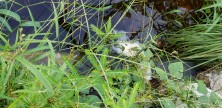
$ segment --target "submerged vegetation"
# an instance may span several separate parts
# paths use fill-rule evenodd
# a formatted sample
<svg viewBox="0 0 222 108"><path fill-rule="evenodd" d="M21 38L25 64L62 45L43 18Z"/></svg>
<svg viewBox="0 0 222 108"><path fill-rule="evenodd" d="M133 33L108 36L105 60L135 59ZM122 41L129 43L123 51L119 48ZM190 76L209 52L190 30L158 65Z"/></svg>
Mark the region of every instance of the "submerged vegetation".
<svg viewBox="0 0 222 108"><path fill-rule="evenodd" d="M171 4L173 0L166 1L162 0L155 2L147 0L114 1L98 0L60 0L56 1L46 0L42 2L32 2L28 0L23 2L16 0L2 0L0 4L0 64L0 107L18 108L23 107L54 107L58 108L69 107L79 107L81 108L96 107L131 108L138 107L155 107L172 108L189 107L193 108L198 107L221 107L222 101L221 95L207 88L202 80L198 80L187 71L187 64L184 60L196 61L198 65L207 62L220 63L222 54L220 42L221 28L221 10L222 4L221 0L207 1L200 5L200 1L184 5L179 2ZM43 20L37 19L42 15L36 15L32 8L37 5L41 5L50 10L50 14ZM24 8L28 15L25 19L21 12ZM163 61L169 60L167 66ZM200 13L204 17L198 17ZM165 6L164 10L161 6Z"/></svg>

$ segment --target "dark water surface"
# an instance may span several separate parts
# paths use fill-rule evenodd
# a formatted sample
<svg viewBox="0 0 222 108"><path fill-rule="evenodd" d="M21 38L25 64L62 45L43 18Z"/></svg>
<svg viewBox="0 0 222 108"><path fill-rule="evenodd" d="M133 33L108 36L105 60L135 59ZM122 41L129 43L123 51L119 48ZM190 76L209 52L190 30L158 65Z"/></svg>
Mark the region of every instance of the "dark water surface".
<svg viewBox="0 0 222 108"><path fill-rule="evenodd" d="M200 0L198 0L191 2L193 0L186 0L188 1L180 0L167 0L169 1L161 0L154 1L152 0L144 0L146 1L135 0L132 5L132 0L79 0L77 1L73 0L69 0L69 4L65 8L69 8L68 11L64 17L64 21L71 24L72 29L72 33L66 34L69 33L60 26L60 33L59 38L56 38L55 33L55 25L50 28L50 24L53 24L53 20L54 16L53 11L53 3L56 7L62 3L57 0L53 0L53 2L50 0L14 0L14 2L3 3L1 7L6 7L12 11L18 13L23 21L31 20L27 7L31 10L33 17L36 21L41 21L42 29L40 32L43 33L49 32L53 34L46 37L52 40L60 41L64 39L67 34L72 38L67 38L63 41L69 42L73 38L74 38L78 41L80 38L80 43L85 35L94 35L94 32L88 32L88 27L91 23L99 27L102 27L109 17L112 17L112 25L118 30L123 30L127 32L130 39L137 39L141 42L146 42L153 38L156 34L165 30L167 25L172 26L171 22L164 20L163 16L173 19L173 17L184 18L183 20L186 20L186 18L191 19L187 13L191 13L196 9L200 8ZM24 27L23 33L27 35L35 33L32 27ZM164 13L176 9L181 10L181 13L177 14L167 15ZM10 35L9 39L11 44L15 43L16 30ZM14 28L18 27L18 22L11 19L9 22L13 29ZM104 11L95 11L100 7L105 6L107 9ZM44 37L44 36L39 36L35 39L40 39ZM37 46L35 45L31 45L30 48ZM88 14L83 15L85 11ZM129 4L131 6L128 10ZM82 3L85 7L81 6ZM186 23L187 21L181 22ZM72 20L75 19L76 21ZM48 23L48 25L45 24Z"/></svg>
<svg viewBox="0 0 222 108"><path fill-rule="evenodd" d="M69 4L65 5L65 8L67 8L66 12L61 11L57 8L58 13L60 17L64 16L62 20L60 19L59 37L56 37L56 32L54 22L53 20L54 16L53 3L56 8L62 3L57 0L13 0L15 1L3 2L1 4L1 8L6 8L20 15L22 21L32 21L28 9L29 8L32 14L35 21L41 21L41 27L39 33L52 33L48 35L40 35L35 37L35 39L40 39L47 38L51 40L58 41L57 43L53 44L58 51L69 51L70 45L61 44L60 42L79 43L83 43L84 37L91 36L92 40L95 40L97 36L96 36L94 32L90 31L88 27L92 24L98 27L103 27L105 23L111 16L114 29L119 30L124 30L131 39L138 40L142 43L150 41L154 36L163 31L177 29L181 27L185 27L191 25L195 23L191 18L199 17L195 10L200 8L202 4L201 0L140 0L135 0L133 3L133 0L69 0ZM17 28L19 24L18 22L12 19L9 19L9 24L14 30L12 33L5 31L9 36L8 38L12 46L15 42L17 32L15 28ZM33 27L23 27L23 33L27 35L35 33ZM69 23L68 30L60 24L64 22L65 23ZM176 9L181 11L171 14L166 13ZM37 47L37 43L33 44L30 44L29 49ZM101 7L106 7L105 11L97 11ZM174 18L178 20L182 23L179 24L174 22Z"/></svg>
<svg viewBox="0 0 222 108"><path fill-rule="evenodd" d="M83 0L84 4L89 6L98 8L100 6L105 5L110 8L103 12L99 10L99 12L94 9L90 8L86 8L86 16L83 15L84 13L83 7L71 4L74 1L70 1L69 10L76 11L74 15L65 15L65 22L72 22L72 17L79 21L72 24L72 33L70 34L64 29L60 26L60 32L59 38L56 38L55 31L55 26L49 27L53 23L52 21L54 17L53 10L53 6L51 0L16 0L13 2L7 2L7 8L16 13L20 15L21 19L24 21L32 21L28 11L27 6L29 8L32 14L35 21L41 21L41 25L42 27L40 33L53 33L50 35L46 36L48 39L53 40L60 41L64 39L66 35L76 39L77 40L81 38L80 43L83 38L85 34L89 34L87 30L88 30L87 25L93 24L99 27L103 26L103 23L107 21L109 17L112 17L112 21L113 27L115 24L115 29L119 30L123 30L127 32L131 39L138 39L143 42L150 40L150 38L157 34L157 32L153 26L157 26L156 23L161 20L156 13L157 12L151 8L155 8L151 5L138 2L139 3L135 2L130 9L126 13L127 5L132 3L128 1L124 2L121 0L115 0L103 2L102 0ZM23 27L23 33L27 35L35 33L33 27ZM9 36L10 44L13 45L15 41L15 37L17 32L15 29L12 33L6 32L11 35ZM16 21L10 18L9 22L10 26L14 29L20 24ZM59 5L57 0L53 0L55 6ZM34 39L41 39L45 36L38 36ZM36 44L30 44L30 48L36 47ZM71 38L68 38L64 41L69 42ZM79 4L82 4L81 0L78 0ZM6 7L6 4L2 4L2 7ZM92 31L90 35L95 35ZM155 20L152 19L155 17Z"/></svg>

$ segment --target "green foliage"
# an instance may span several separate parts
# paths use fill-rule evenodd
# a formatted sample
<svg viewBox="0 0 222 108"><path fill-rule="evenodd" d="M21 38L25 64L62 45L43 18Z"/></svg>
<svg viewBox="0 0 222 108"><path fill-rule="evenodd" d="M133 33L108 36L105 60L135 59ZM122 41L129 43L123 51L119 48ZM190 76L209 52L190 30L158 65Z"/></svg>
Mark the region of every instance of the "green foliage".
<svg viewBox="0 0 222 108"><path fill-rule="evenodd" d="M160 101L162 105L163 108L176 108L176 106L173 101L167 98L163 99L162 101Z"/></svg>
<svg viewBox="0 0 222 108"><path fill-rule="evenodd" d="M115 39L116 39L122 36L122 34L112 34L112 30L114 30L110 27L112 26L111 22L111 18L108 19L110 20L108 20L106 25L105 26L105 32L104 32L100 29L94 25L91 25L92 31L94 31L100 38L104 38L109 40L112 39L110 40Z"/></svg>
<svg viewBox="0 0 222 108"><path fill-rule="evenodd" d="M173 77L180 79L182 78L184 69L183 68L183 63L181 62L178 62L174 63L169 64L168 68L169 70L169 71Z"/></svg>
<svg viewBox="0 0 222 108"><path fill-rule="evenodd" d="M207 91L206 86L203 81L198 81L198 89L197 87L198 92L199 92L206 95L207 93Z"/></svg>
<svg viewBox="0 0 222 108"><path fill-rule="evenodd" d="M12 29L8 23L4 18L0 17L0 21L2 25L4 25L11 33L12 31Z"/></svg>
<svg viewBox="0 0 222 108"><path fill-rule="evenodd" d="M45 87L46 88L48 89L46 90L50 90L48 91L53 92L53 89L50 83L49 82L41 72L39 72L39 70L32 64L24 58L19 57L15 58L26 67L27 67L27 69L31 71L35 76L36 77L40 80L40 81Z"/></svg>
<svg viewBox="0 0 222 108"><path fill-rule="evenodd" d="M6 9L0 9L0 14L2 14L6 16L7 17L11 17L18 21L19 22L21 22L21 20L20 16L16 13Z"/></svg>
<svg viewBox="0 0 222 108"><path fill-rule="evenodd" d="M167 80L168 78L167 74L163 69L156 67L155 70L159 76L160 80Z"/></svg>
<svg viewBox="0 0 222 108"><path fill-rule="evenodd" d="M112 18L110 17L105 23L101 22L103 26L90 25L85 18L86 22L82 22L74 16L76 15L75 11L83 11L82 16L87 16L90 8L98 11L96 12L101 12L112 7L112 6L101 5L101 7L94 7L86 3L78 4L76 1L72 3L77 7L73 10L65 15L72 18L72 23L75 24L76 22L81 23L80 26L88 29L89 44L94 42L97 45L84 48L80 45L73 46L83 54L82 56L74 58L72 54L62 55L61 60L62 63L57 63L57 53L54 48L53 44L60 45L64 40L60 42L52 40L48 40L48 38L51 33L51 28L48 28L47 32L43 33L41 29L48 25L55 28L56 39L58 39L60 34L59 29L59 16L64 10L67 3L62 0L60 5L56 5L56 3L52 2L53 10L52 8L53 18L48 21L44 21L44 23L34 20L32 11L26 6L23 7L28 9L31 21L23 21L17 13L7 9L0 9L0 15L4 15L0 17L0 23L11 32L16 31L16 42L14 45L10 45L6 37L10 34L5 34L4 30L0 30L0 40L6 44L4 46L0 45L0 107L7 107L11 108L22 107L40 107L71 108L69 107L91 108L104 107L119 108L154 107L173 108L177 107L178 100L189 106L199 107L198 106L210 107L214 105L217 106L221 106L221 100L213 91L208 98L206 85L202 81L198 81L198 92L199 92L205 95L198 97L191 91L184 89L183 88L191 83L182 78L184 70L183 63L181 62L170 63L168 67L169 72L167 72L153 63L153 59L157 56L151 49L154 49L150 43L144 43L143 47L137 57L130 57L112 56L112 50L110 50L110 43L119 38L123 34L114 34L113 31L115 27L112 23ZM209 28L205 29L206 33L214 30L216 31L220 29L215 29L220 21L219 17L214 17L215 21ZM92 65L87 71L89 73L82 75L79 67L86 62ZM35 33L23 35L21 27L34 27ZM128 10L135 12L131 6L136 1L134 0L128 4L124 2L124 6L128 9L121 15L124 16ZM8 18L18 21L19 25L15 28L11 28L8 22ZM156 83L146 80L146 75L149 70L152 74L151 75L154 80L157 79ZM28 46L32 43L40 43L36 48L28 49ZM34 39L35 37L40 35L45 37L41 40ZM96 38L91 35L91 31L95 32ZM47 61L38 63L42 59ZM68 33L66 38L70 37Z"/></svg>

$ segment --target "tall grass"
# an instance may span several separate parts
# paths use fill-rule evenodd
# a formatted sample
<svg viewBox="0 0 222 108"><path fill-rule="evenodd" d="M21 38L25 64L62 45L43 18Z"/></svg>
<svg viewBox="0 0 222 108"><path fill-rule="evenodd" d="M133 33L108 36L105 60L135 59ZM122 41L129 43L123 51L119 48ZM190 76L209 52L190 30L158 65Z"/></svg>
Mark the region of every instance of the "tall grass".
<svg viewBox="0 0 222 108"><path fill-rule="evenodd" d="M221 50L222 52L221 45L221 8L221 1L216 1L214 4L206 6L199 10L197 11L201 11L205 16L205 19L201 20L204 22L202 24L198 24L187 28L182 29L177 32L167 34L168 36L167 40L171 43L178 48L175 50L179 51L179 56L183 59L187 60L191 60L203 63L211 63L215 62L220 63L221 59Z"/></svg>

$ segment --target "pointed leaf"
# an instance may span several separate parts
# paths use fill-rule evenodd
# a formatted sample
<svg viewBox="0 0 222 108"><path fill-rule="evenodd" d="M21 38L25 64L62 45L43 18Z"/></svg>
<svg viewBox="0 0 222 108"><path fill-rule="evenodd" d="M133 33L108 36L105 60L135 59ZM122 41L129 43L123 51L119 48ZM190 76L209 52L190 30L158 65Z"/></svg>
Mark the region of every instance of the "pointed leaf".
<svg viewBox="0 0 222 108"><path fill-rule="evenodd" d="M101 64L103 68L105 68L107 63L107 55L109 50L107 49L109 48L104 48L103 51L102 55L100 59Z"/></svg>
<svg viewBox="0 0 222 108"><path fill-rule="evenodd" d="M93 55L91 54L90 50L85 50L85 55L86 53L87 57L91 63L94 67L95 68L98 70L100 70L100 67L97 61Z"/></svg>
<svg viewBox="0 0 222 108"><path fill-rule="evenodd" d="M112 39L117 39L122 36L123 36L123 33L119 33L117 34L113 34L109 35L109 38Z"/></svg>
<svg viewBox="0 0 222 108"><path fill-rule="evenodd" d="M21 22L21 20L20 16L16 13L6 9L0 9L0 14L2 14L13 18L19 22Z"/></svg>
<svg viewBox="0 0 222 108"><path fill-rule="evenodd" d="M89 26L93 29L91 30L94 31L99 37L103 37L105 33L100 29L94 25L92 24Z"/></svg>
<svg viewBox="0 0 222 108"><path fill-rule="evenodd" d="M11 27L8 23L4 18L0 17L0 21L2 25L3 25L11 32L12 32L12 28Z"/></svg>
<svg viewBox="0 0 222 108"><path fill-rule="evenodd" d="M107 33L110 31L112 26L111 18L110 16L107 22L106 30L106 34Z"/></svg>
<svg viewBox="0 0 222 108"><path fill-rule="evenodd" d="M26 26L27 27L34 26L38 28L41 27L40 22L34 21L36 22L31 21L28 21L21 23L20 27L21 26Z"/></svg>
<svg viewBox="0 0 222 108"><path fill-rule="evenodd" d="M128 105L127 108L129 108L136 105L134 104L136 103L135 100L136 96L138 92L137 92L139 87L139 83L135 83L134 87L130 95L127 105Z"/></svg>
<svg viewBox="0 0 222 108"><path fill-rule="evenodd" d="M31 74L35 74L33 75L38 78L40 82L44 85L44 87L50 91L51 92L53 92L53 87L52 86L43 74L31 63L24 58L19 56L18 56L15 58L29 70L33 73Z"/></svg>
<svg viewBox="0 0 222 108"><path fill-rule="evenodd" d="M37 33L37 26L38 26L37 24L36 26L35 20L30 9L28 8L30 7L27 7L29 14L30 18L31 17L33 28L34 26L35 33ZM39 25L40 26L40 23Z"/></svg>

